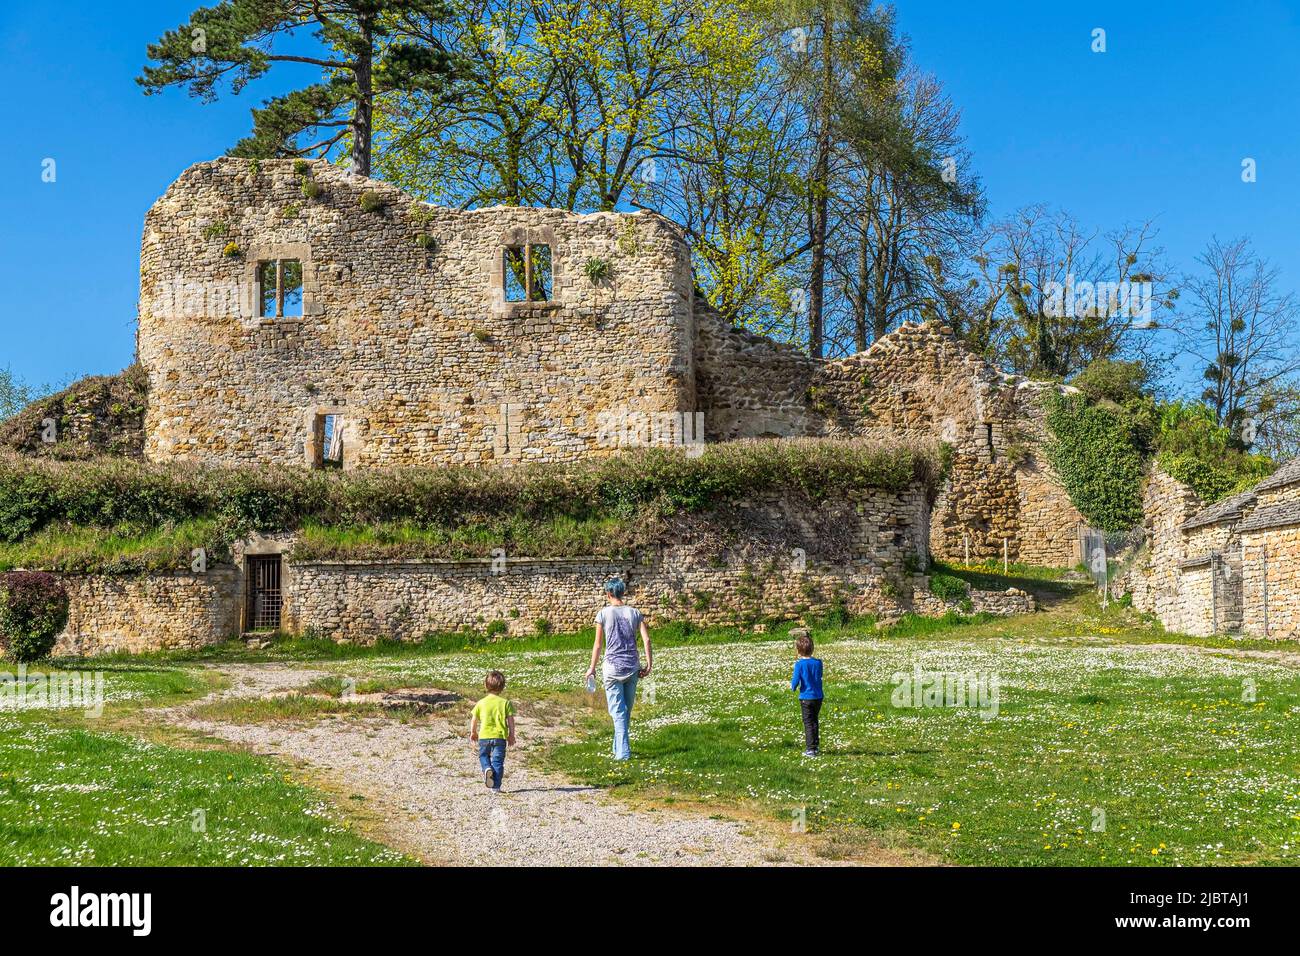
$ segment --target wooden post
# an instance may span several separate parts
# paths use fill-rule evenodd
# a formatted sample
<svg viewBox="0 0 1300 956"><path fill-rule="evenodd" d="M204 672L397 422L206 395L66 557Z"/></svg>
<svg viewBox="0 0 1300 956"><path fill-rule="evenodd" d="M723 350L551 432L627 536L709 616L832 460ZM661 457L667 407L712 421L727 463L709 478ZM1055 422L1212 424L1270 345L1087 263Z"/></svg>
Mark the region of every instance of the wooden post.
<svg viewBox="0 0 1300 956"><path fill-rule="evenodd" d="M1008 562L1009 548L1008 540L1005 536L1003 541L1004 547L1003 546L1004 555L1004 575L1009 574L1009 560Z"/></svg>
<svg viewBox="0 0 1300 956"><path fill-rule="evenodd" d="M965 533L963 534L964 556L964 563L969 566L970 562L969 551L969 535Z"/></svg>
<svg viewBox="0 0 1300 956"><path fill-rule="evenodd" d="M1212 634L1217 634L1217 582L1218 578L1217 557L1217 552L1212 552L1210 559L1211 610L1211 630Z"/></svg>
<svg viewBox="0 0 1300 956"><path fill-rule="evenodd" d="M1264 636L1266 639L1269 635L1268 574L1268 562L1267 545L1265 544L1262 549L1263 607Z"/></svg>

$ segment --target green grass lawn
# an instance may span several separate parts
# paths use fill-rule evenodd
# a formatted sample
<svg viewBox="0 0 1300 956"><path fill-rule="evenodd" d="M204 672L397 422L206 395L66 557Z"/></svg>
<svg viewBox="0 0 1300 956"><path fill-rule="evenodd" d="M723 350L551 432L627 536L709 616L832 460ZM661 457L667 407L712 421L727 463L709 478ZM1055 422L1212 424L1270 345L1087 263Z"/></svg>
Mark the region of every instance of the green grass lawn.
<svg viewBox="0 0 1300 956"><path fill-rule="evenodd" d="M652 702L643 691L634 717L634 760L621 766L608 761L608 722L594 700L584 719L588 733L583 741L559 746L550 754L555 766L582 780L632 794L691 797L718 804L756 804L776 821L804 819L809 833L844 854L873 843L915 846L945 861L966 864L1063 865L1298 863L1300 855L1300 672L1277 662L1228 658L1186 645L1162 648L1141 645L1176 640L1119 609L1102 616L1088 597L1050 614L1006 620L908 621L882 634L855 628L817 631L828 678L821 759L803 759L798 705L787 687L793 656L789 641L763 638L663 646L657 653ZM331 667L388 684L432 684L473 690L488 666L504 669L515 697L562 695L577 701L587 651L570 646L518 649L507 643L451 653L360 658ZM927 672L974 672L999 678L998 716L986 720L973 708L891 706L895 674L919 665Z"/></svg>
<svg viewBox="0 0 1300 956"><path fill-rule="evenodd" d="M182 700L207 688L199 672L161 665L104 664L107 705L101 718L87 717L81 709L0 709L0 865L377 865L407 862L399 854L355 835L319 792L291 781L274 761L245 754L171 746L108 729L138 715L138 706Z"/></svg>
<svg viewBox="0 0 1300 956"><path fill-rule="evenodd" d="M610 732L601 697L580 690L592 639L590 633L492 641L466 634L441 636L419 645L339 646L316 640L284 640L256 654L234 646L211 650L210 660L307 660L366 689L434 685L477 696L488 667L506 671L509 695L524 702L547 698L566 708L584 734L552 748L546 759L571 776L626 794L760 812L784 828L801 819L820 854L850 856L878 845L914 847L941 861L963 864L1062 865L1300 863L1300 670L1279 660L1235 658L1214 652L1219 647L1296 650L1293 644L1170 635L1119 605L1102 612L1088 590L1054 580L1051 611L1008 619L954 615L942 620L907 618L885 629L867 620L813 627L827 678L821 759L803 759L798 706L787 686L794 653L785 627L767 634L667 626L657 630L655 678L643 685L633 721L634 760L621 766L606 759ZM66 711L0 712L0 863L398 863L398 855L354 835L323 794L287 780L274 761L218 750L177 747L142 729L140 706L190 698L207 687L193 653L99 660L108 671L110 708L100 723ZM995 675L999 686L996 716L958 707L897 707L891 701L897 678L919 666L925 671ZM246 706L240 720L315 719L331 702L282 699L269 706ZM1016 580L1045 583L1029 569L1016 569ZM205 811L206 832L194 832L195 810ZM328 692L340 682L324 680L315 689Z"/></svg>

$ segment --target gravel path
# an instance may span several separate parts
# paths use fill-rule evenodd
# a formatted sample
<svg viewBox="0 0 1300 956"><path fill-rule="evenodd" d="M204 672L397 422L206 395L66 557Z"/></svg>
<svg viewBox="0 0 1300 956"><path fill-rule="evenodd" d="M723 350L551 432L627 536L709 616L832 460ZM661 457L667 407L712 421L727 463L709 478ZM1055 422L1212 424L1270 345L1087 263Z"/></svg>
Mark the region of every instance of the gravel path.
<svg viewBox="0 0 1300 956"><path fill-rule="evenodd" d="M430 864L471 864L488 860L509 865L721 865L828 864L797 834L782 838L774 828L752 826L674 809L634 808L618 802L598 788L577 785L529 766L531 753L559 731L522 716L518 719L521 745L509 751L502 793L487 791L463 726L437 714L407 720L359 715L295 723L234 724L200 719L191 704L161 712L170 722L291 762L308 765L324 785L346 797L362 796L362 806L377 819L378 838ZM231 665L220 667L232 686L203 700L275 696L324 676L326 672L275 665ZM904 855L881 852L880 864L912 863Z"/></svg>

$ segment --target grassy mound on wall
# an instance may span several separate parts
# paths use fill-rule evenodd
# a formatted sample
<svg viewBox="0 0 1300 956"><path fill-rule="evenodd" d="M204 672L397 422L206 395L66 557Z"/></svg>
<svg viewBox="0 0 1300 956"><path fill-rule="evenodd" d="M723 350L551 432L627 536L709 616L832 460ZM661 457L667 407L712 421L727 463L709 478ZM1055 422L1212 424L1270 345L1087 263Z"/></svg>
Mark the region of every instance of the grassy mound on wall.
<svg viewBox="0 0 1300 956"><path fill-rule="evenodd" d="M67 460L82 460L102 455L141 458L143 449L147 378L140 365L134 365L115 376L91 376L78 380L64 390L37 400L17 414L0 422L0 448L12 449L24 454ZM54 422L47 436L56 440L47 442L43 436L48 421Z"/></svg>
<svg viewBox="0 0 1300 956"><path fill-rule="evenodd" d="M640 544L659 518L683 512L702 512L767 491L817 501L865 488L901 491L916 483L933 493L942 471L937 448L815 439L734 442L708 446L694 458L674 449L642 449L576 465L532 465L515 468L446 468L388 469L341 473L284 469L206 468L103 458L73 464L0 453L0 567L37 567L55 570L125 572L188 567L192 548L206 548L212 561L228 557L230 544L252 533L301 532L301 556L488 557L494 547L538 557L615 553Z"/></svg>

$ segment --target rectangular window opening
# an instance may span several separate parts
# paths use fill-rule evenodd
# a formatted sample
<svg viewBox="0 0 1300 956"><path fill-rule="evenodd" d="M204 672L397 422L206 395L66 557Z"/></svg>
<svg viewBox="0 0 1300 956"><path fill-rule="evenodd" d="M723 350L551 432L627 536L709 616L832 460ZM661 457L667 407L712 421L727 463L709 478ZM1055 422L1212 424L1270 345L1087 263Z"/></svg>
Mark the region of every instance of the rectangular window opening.
<svg viewBox="0 0 1300 956"><path fill-rule="evenodd" d="M521 246L507 246L503 253L503 293L505 302L548 302L552 300L553 290L553 262L551 246L544 244L528 244Z"/></svg>
<svg viewBox="0 0 1300 956"><path fill-rule="evenodd" d="M277 290L278 286L277 269L278 263L274 260L260 262L258 266L259 306L259 316L265 318L274 318L277 314Z"/></svg>
<svg viewBox="0 0 1300 956"><path fill-rule="evenodd" d="M531 297L532 301L551 301L552 283L552 262L551 249L548 244L529 245L529 268Z"/></svg>
<svg viewBox="0 0 1300 956"><path fill-rule="evenodd" d="M341 469L343 465L345 430L342 416L335 414L321 414L316 416L313 429L313 443L314 447L313 466L318 469Z"/></svg>
<svg viewBox="0 0 1300 956"><path fill-rule="evenodd" d="M528 287L527 268L525 254L526 247L516 246L505 248L503 259L503 285L506 302L519 302L526 301L528 297L525 291Z"/></svg>
<svg viewBox="0 0 1300 956"><path fill-rule="evenodd" d="M289 259L259 261L257 269L259 316L263 318L301 317L303 313L303 271L300 261Z"/></svg>
<svg viewBox="0 0 1300 956"><path fill-rule="evenodd" d="M297 260L280 260L281 275L280 279L281 297L281 315L287 317L301 317L303 313L303 277L301 263Z"/></svg>
<svg viewBox="0 0 1300 956"><path fill-rule="evenodd" d="M992 423L986 423L986 439L990 460L995 460L994 433L994 429Z"/></svg>

